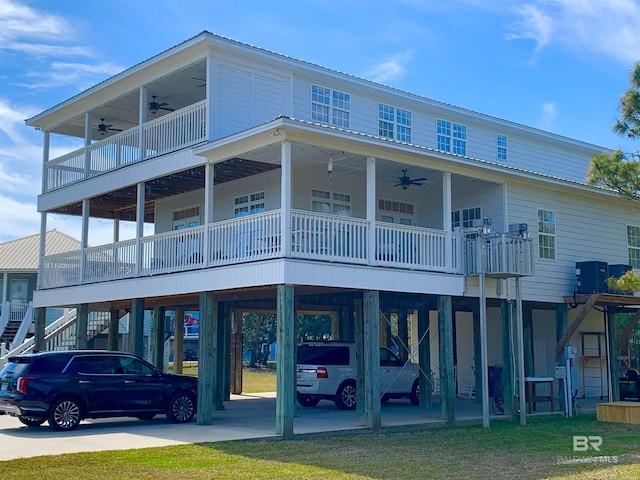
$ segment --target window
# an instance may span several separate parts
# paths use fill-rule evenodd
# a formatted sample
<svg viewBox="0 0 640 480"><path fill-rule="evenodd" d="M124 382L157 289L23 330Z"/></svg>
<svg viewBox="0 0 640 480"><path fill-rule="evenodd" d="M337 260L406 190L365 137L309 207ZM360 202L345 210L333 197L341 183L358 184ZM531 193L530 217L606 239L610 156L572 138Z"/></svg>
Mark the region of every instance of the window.
<svg viewBox="0 0 640 480"><path fill-rule="evenodd" d="M627 226L627 233L628 249L629 263L633 269L640 269L640 227L636 226Z"/></svg>
<svg viewBox="0 0 640 480"><path fill-rule="evenodd" d="M254 193L235 197L234 202L235 207L234 210L234 217L239 217L259 213L265 211L265 192L258 192Z"/></svg>
<svg viewBox="0 0 640 480"><path fill-rule="evenodd" d="M379 136L397 140L408 143L411 143L411 136L412 116L411 112L397 107L380 103L379 106Z"/></svg>
<svg viewBox="0 0 640 480"><path fill-rule="evenodd" d="M507 160L507 135L498 134L496 137L497 149L497 160Z"/></svg>
<svg viewBox="0 0 640 480"><path fill-rule="evenodd" d="M181 230L187 228L194 227L200 225L200 211L199 206L196 206L173 212L173 230Z"/></svg>
<svg viewBox="0 0 640 480"><path fill-rule="evenodd" d="M476 207L472 208L464 209L456 211L452 211L452 227L455 228L457 227L470 228L474 226L474 221L477 220L482 219L481 211L481 207Z"/></svg>
<svg viewBox="0 0 640 480"><path fill-rule="evenodd" d="M416 224L415 219L415 208L414 204L395 201L394 200L378 199L378 208L380 211L385 213L380 215L380 221L385 222L411 226Z"/></svg>
<svg viewBox="0 0 640 480"><path fill-rule="evenodd" d="M331 213L339 215L350 216L351 214L351 196L348 194L318 190L314 189L312 192L312 203L311 207L312 211L320 213Z"/></svg>
<svg viewBox="0 0 640 480"><path fill-rule="evenodd" d="M556 259L555 245L556 223L555 216L555 212L546 210L538 210L538 229L539 251L539 258L544 259Z"/></svg>
<svg viewBox="0 0 640 480"><path fill-rule="evenodd" d="M346 93L312 84L312 105L311 114L312 120L322 123L331 124L344 128L349 128L350 112L350 95Z"/></svg>
<svg viewBox="0 0 640 480"><path fill-rule="evenodd" d="M437 119L437 149L443 151L450 152L461 155L466 155L466 126L458 124L445 120Z"/></svg>

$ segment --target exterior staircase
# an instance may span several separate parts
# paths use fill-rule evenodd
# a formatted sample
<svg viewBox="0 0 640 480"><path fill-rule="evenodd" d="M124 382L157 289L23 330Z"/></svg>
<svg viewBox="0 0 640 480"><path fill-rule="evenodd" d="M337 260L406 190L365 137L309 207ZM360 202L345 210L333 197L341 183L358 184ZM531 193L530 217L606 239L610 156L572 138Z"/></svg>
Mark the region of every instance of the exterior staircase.
<svg viewBox="0 0 640 480"><path fill-rule="evenodd" d="M77 313L76 309L69 309L57 320L45 328L45 351L51 351L70 350L75 348L76 340L76 333ZM108 327L110 316L110 312L91 312L88 321L88 338L89 340L102 332ZM34 348L34 338L30 337L25 340L19 345L8 348L4 344L0 344L0 367L7 363L8 356L31 352Z"/></svg>

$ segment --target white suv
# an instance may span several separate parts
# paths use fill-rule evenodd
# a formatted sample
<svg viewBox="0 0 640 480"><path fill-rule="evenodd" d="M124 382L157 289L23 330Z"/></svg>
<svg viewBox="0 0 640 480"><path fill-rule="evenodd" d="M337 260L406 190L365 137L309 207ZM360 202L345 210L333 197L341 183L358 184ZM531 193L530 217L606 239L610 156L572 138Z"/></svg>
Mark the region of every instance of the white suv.
<svg viewBox="0 0 640 480"><path fill-rule="evenodd" d="M302 406L315 407L322 398L334 401L338 409L353 409L356 405L356 388L355 343L347 342L327 341L329 342L304 342L297 347L297 400ZM413 405L419 405L419 366L413 363L401 361L392 351L385 347L380 347L381 386L381 399L384 403L387 399L407 397Z"/></svg>

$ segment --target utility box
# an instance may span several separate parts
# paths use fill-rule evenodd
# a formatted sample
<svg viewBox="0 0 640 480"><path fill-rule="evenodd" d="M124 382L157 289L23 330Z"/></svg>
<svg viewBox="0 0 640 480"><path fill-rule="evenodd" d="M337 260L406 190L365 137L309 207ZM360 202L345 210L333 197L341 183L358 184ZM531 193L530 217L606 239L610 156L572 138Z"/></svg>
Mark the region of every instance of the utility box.
<svg viewBox="0 0 640 480"><path fill-rule="evenodd" d="M608 290L606 281L608 277L608 265L606 262L596 261L588 261L586 262L576 262L577 292L581 294L606 293Z"/></svg>

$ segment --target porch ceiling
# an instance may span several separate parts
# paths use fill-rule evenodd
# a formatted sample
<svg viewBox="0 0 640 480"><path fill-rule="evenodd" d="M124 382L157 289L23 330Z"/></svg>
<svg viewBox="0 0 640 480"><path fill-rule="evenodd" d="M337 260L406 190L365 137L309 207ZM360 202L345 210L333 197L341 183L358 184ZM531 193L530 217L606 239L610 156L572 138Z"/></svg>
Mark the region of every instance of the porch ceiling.
<svg viewBox="0 0 640 480"><path fill-rule="evenodd" d="M154 223L154 202L161 198L188 192L204 188L204 165L145 182L145 222ZM91 199L90 214L92 218L112 219L117 218L127 221L136 221L136 208L137 188L135 184L123 189L106 193ZM221 184L279 168L279 165L265 163L239 158L233 158L215 165L215 184ZM78 216L82 215L82 202L76 202L51 211L60 214Z"/></svg>

